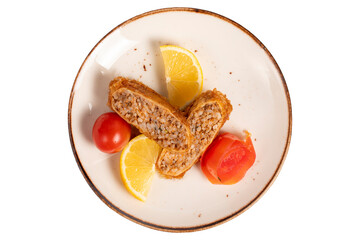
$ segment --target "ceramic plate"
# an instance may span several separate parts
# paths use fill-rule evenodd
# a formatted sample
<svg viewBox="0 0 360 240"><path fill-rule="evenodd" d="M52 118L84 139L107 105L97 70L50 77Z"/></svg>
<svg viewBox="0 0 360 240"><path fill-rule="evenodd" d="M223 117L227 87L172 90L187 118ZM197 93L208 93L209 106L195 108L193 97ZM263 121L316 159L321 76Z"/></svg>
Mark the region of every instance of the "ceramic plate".
<svg viewBox="0 0 360 240"><path fill-rule="evenodd" d="M258 39L238 23L217 14L203 10L184 8L173 8L152 11L137 16L119 25L104 37L92 50L83 63L75 80L70 97L68 119L70 138L75 158L82 173L90 186L102 201L119 214L135 222L148 227L165 231L192 231L204 229L218 225L240 214L253 205L274 181L284 161L290 141L291 131L291 107L289 95L283 75L271 54ZM233 106L233 112L221 131L241 135L245 129L251 133L257 156L255 163L239 183L229 186L212 185L203 174L198 164L192 167L182 179L170 180L155 176L149 196L146 203L140 202L126 191L119 174L119 153L111 155L100 152L94 145L91 138L92 127L98 115L111 110L106 106L109 81L119 75L134 79L138 79L161 94L166 96L166 91L163 64L159 48L163 44L172 44L184 47L195 53L202 67L204 76L203 91L216 88L227 95Z"/></svg>

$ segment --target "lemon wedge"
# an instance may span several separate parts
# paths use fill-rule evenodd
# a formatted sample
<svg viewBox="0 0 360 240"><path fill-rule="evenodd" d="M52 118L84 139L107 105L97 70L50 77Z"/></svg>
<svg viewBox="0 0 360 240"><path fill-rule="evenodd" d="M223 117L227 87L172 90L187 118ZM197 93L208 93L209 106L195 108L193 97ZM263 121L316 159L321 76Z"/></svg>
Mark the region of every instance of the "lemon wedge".
<svg viewBox="0 0 360 240"><path fill-rule="evenodd" d="M172 45L159 46L161 51L165 68L165 73L168 95L169 102L173 105L182 108L191 102L201 93L203 85L203 75L201 67L199 62L195 55L190 51L184 48L178 46Z"/></svg>
<svg viewBox="0 0 360 240"><path fill-rule="evenodd" d="M133 196L142 201L145 202L147 198L151 185L153 177L155 173L155 164L158 157L161 152L162 148L154 141L148 138L143 134L138 136L133 139L126 145L121 154L120 159L120 170L122 179L126 188Z"/></svg>

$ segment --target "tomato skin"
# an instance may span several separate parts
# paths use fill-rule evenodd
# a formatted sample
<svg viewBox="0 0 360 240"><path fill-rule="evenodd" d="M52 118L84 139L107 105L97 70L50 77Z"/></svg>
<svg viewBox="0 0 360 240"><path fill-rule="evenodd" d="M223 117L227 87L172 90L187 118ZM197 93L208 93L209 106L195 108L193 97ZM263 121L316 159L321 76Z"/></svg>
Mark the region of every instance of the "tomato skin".
<svg viewBox="0 0 360 240"><path fill-rule="evenodd" d="M201 167L203 172L211 183L216 184L223 184L227 185L234 184L241 180L245 175L248 170L254 163L256 156L249 132L246 132L246 137L244 141L241 140L233 134L225 133L218 136L208 148L203 155L201 159Z"/></svg>
<svg viewBox="0 0 360 240"><path fill-rule="evenodd" d="M130 125L117 114L113 112L109 112L103 114L98 117L94 124L92 132L92 137L95 144L98 149L103 152L108 153L115 153L121 151L130 139L131 129Z"/></svg>

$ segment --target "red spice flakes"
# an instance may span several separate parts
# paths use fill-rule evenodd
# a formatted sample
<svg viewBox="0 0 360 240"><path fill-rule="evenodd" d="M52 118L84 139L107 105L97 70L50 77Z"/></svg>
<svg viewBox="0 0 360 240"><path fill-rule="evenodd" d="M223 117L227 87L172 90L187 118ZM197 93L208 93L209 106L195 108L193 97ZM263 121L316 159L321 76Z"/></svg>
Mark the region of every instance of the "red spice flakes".
<svg viewBox="0 0 360 240"><path fill-rule="evenodd" d="M229 72L229 74L232 74L232 72Z"/></svg>
<svg viewBox="0 0 360 240"><path fill-rule="evenodd" d="M228 195L227 193L226 197L230 196Z"/></svg>
<svg viewBox="0 0 360 240"><path fill-rule="evenodd" d="M238 104L238 106L241 106L241 104Z"/></svg>
<svg viewBox="0 0 360 240"><path fill-rule="evenodd" d="M150 62L149 66L152 66Z"/></svg>
<svg viewBox="0 0 360 240"><path fill-rule="evenodd" d="M200 213L201 214L198 214L199 219L200 218L202 214Z"/></svg>
<svg viewBox="0 0 360 240"><path fill-rule="evenodd" d="M146 66L144 64L143 67L144 71L147 71Z"/></svg>
<svg viewBox="0 0 360 240"><path fill-rule="evenodd" d="M258 139L254 138L254 142L255 141Z"/></svg>
<svg viewBox="0 0 360 240"><path fill-rule="evenodd" d="M195 53L199 51L198 50L194 50Z"/></svg>
<svg viewBox="0 0 360 240"><path fill-rule="evenodd" d="M134 48L134 51L137 51L137 48Z"/></svg>

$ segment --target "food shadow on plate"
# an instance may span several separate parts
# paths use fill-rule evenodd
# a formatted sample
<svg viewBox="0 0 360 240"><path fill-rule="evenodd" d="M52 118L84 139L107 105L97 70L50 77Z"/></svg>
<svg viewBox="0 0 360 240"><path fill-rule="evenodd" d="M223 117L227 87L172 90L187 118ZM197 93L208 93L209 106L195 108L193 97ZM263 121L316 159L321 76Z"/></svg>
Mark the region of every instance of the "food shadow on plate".
<svg viewBox="0 0 360 240"><path fill-rule="evenodd" d="M120 187L125 189L125 187L121 178L120 171L120 164L119 164L121 152L110 155L109 153L109 156L107 160L107 163L113 178L114 179L115 179L117 183L118 183Z"/></svg>
<svg viewBox="0 0 360 240"><path fill-rule="evenodd" d="M104 70L99 64L97 73L94 79L92 99L83 106L81 107L82 111L81 118L81 131L84 137L87 141L92 142L92 129L95 122L98 117L102 114L112 110L107 106L108 92L108 86L110 82L114 77L113 71Z"/></svg>
<svg viewBox="0 0 360 240"><path fill-rule="evenodd" d="M165 71L164 64L161 53L160 48L161 45L165 45L165 41L159 41L158 39L150 40L150 48L154 55L154 59L153 57L154 63L153 62L154 69L155 81L158 81L157 86L158 84L158 90L157 92L161 95L165 97L167 97L167 89L165 75ZM169 44L171 43L166 43Z"/></svg>

